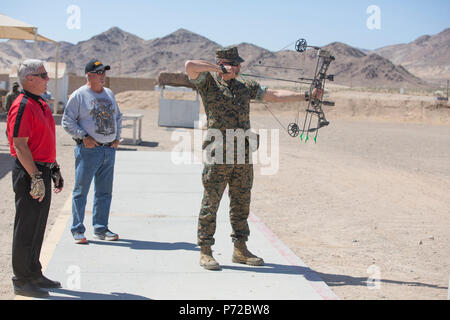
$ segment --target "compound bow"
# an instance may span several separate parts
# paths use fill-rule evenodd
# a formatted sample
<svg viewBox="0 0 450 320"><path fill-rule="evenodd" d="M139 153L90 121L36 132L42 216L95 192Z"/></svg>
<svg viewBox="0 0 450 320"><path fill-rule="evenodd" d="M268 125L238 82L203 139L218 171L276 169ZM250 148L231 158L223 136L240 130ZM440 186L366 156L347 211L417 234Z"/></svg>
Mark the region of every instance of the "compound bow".
<svg viewBox="0 0 450 320"><path fill-rule="evenodd" d="M317 143L318 130L323 127L329 125L329 121L326 120L322 105L334 106L334 102L328 101L324 101L321 97L320 99L312 95L314 89L321 90L325 90L325 80L334 81L334 75L327 75L327 72L330 65L336 58L328 51L316 46L308 46L306 39L298 39L295 44L295 50L300 53L304 53L309 47L317 51L317 61L313 78L305 78L301 77L296 80L291 80L247 74L243 73L242 76L246 76L298 83L308 84L310 85L308 94L308 104L302 128L299 125L300 106L294 121L290 123L286 129L271 110L264 104L279 123L288 133L291 137L296 137L300 134L301 141L305 140L305 144L309 139L309 134L315 132L314 141ZM259 67L274 68L280 68L298 70L302 70L298 68L289 68L274 66L269 66L259 65ZM312 120L314 116L317 116L317 123L316 127L312 127Z"/></svg>

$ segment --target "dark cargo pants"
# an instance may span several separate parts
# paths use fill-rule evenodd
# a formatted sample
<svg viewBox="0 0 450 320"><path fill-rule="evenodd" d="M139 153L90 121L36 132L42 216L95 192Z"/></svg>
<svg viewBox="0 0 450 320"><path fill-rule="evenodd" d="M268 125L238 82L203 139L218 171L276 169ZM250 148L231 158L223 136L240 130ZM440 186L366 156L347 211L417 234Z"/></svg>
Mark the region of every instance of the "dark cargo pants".
<svg viewBox="0 0 450 320"><path fill-rule="evenodd" d="M42 275L42 267L39 259L49 212L51 200L51 176L50 169L37 165L38 169L42 172L45 185L45 196L41 203L29 194L30 190L31 178L17 159L13 167L12 176L13 187L15 194L15 203L16 211L14 223L14 227L12 249L12 265L14 276L12 281L18 283L27 282Z"/></svg>

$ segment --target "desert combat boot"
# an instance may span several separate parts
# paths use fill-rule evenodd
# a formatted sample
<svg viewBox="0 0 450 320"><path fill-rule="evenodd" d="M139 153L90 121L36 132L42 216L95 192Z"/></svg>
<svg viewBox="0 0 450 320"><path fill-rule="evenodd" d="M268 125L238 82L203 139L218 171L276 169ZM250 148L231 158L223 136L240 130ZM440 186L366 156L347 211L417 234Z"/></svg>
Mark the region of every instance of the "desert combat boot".
<svg viewBox="0 0 450 320"><path fill-rule="evenodd" d="M212 253L211 246L201 246L200 249L200 266L208 270L221 270L220 266L217 261L216 261L212 255Z"/></svg>
<svg viewBox="0 0 450 320"><path fill-rule="evenodd" d="M245 241L238 241L234 242L234 250L232 258L232 262L236 263L240 263L255 266L261 266L265 265L263 259L256 256L251 253L247 248Z"/></svg>

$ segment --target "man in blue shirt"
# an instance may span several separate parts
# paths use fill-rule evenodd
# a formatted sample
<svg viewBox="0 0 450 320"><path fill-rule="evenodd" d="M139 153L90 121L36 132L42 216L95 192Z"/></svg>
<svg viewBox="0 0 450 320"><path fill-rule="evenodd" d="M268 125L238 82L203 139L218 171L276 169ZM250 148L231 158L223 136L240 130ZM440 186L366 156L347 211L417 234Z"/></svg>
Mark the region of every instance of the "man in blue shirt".
<svg viewBox="0 0 450 320"><path fill-rule="evenodd" d="M119 144L122 124L122 117L113 93L110 89L104 87L106 72L111 66L103 65L98 59L93 59L85 66L85 73L87 77L87 84L73 92L66 106L62 120L62 126L73 138L77 143L75 150L75 184L73 192L72 207L73 222L71 230L76 243L82 244L86 243L84 220L86 201L91 182L94 180L95 188L93 211L93 217L94 237L103 240L117 240L119 236L108 229L108 224L112 194L115 158L116 150Z"/></svg>

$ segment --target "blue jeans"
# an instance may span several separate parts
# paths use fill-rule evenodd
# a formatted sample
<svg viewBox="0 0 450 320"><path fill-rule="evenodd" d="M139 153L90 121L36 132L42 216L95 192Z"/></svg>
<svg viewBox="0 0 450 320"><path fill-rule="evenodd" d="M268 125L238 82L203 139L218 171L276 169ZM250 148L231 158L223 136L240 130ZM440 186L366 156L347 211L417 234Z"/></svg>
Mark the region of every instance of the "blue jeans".
<svg viewBox="0 0 450 320"><path fill-rule="evenodd" d="M75 184L73 192L72 207L72 211L73 221L71 229L72 234L77 232L81 233L85 232L84 220L87 197L92 180L94 180L93 226L95 233L104 232L108 227L108 222L112 197L115 156L116 150L110 147L100 146L90 149L86 148L83 144L78 144L75 148L74 152L75 156Z"/></svg>

